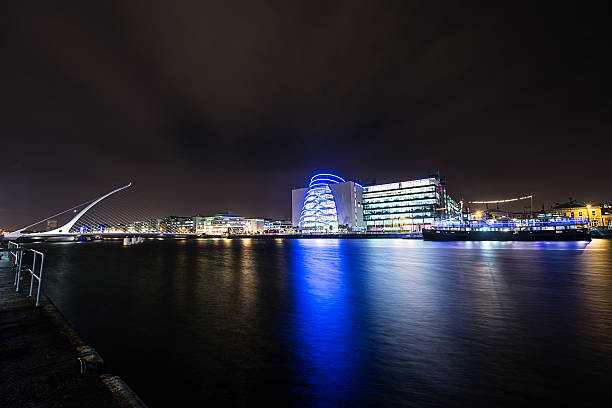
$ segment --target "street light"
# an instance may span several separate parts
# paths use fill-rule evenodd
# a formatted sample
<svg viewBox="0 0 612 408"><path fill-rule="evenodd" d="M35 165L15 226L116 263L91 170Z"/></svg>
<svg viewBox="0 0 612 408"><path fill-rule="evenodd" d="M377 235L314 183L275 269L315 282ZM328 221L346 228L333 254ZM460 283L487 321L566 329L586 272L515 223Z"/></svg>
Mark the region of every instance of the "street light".
<svg viewBox="0 0 612 408"><path fill-rule="evenodd" d="M590 211L591 205L589 204L587 204L587 212L588 224L590 228Z"/></svg>

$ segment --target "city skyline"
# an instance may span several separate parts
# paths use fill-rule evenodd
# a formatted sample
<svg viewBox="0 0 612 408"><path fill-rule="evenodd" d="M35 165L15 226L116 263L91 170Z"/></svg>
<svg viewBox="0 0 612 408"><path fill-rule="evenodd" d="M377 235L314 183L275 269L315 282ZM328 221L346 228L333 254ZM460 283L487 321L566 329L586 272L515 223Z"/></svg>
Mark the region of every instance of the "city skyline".
<svg viewBox="0 0 612 408"><path fill-rule="evenodd" d="M291 190L291 218L239 215L230 210L205 213L195 210L189 215L173 213L154 213L148 208L135 208L133 195L117 194L126 189L131 192L134 187L132 182L92 199L30 224L12 228L16 232L79 232L84 233L105 232L204 232L204 226L196 227L199 222L219 217L240 219L244 221L266 221L266 230L275 228L271 223L282 222L292 226L295 230L336 232L340 229L349 232L420 232L421 228L431 226L434 219L447 219L465 216L469 218L474 214L478 217L485 212L504 213L518 218L533 217L568 217L582 220L592 213L592 227L608 226L611 202L589 203L569 197L567 202L556 202L548 207L537 208L533 207L533 195L498 200L484 201L455 200L449 195L445 176L440 176L438 168L431 168L426 177L410 180L399 180L378 184L374 178L363 184L356 181L348 181L337 175L329 173L319 173L312 176L308 186ZM316 215L320 210L329 215L330 219ZM178 223L172 227L166 225L168 221ZM254 231L255 226L244 229ZM529 205L525 205L525 200L529 200ZM190 225L184 225L186 219ZM320 222L326 225L323 229ZM119 201L113 199L121 197Z"/></svg>
<svg viewBox="0 0 612 408"><path fill-rule="evenodd" d="M608 170L607 161L594 159L594 153L606 155L611 125L609 118L610 62L606 52L609 36L604 14L588 5L558 5L555 9L525 2L508 5L457 4L442 8L424 3L396 5L350 2L293 8L281 3L266 9L245 2L242 8L187 4L161 5L157 8L108 1L104 6L81 4L63 10L48 4L14 6L5 23L5 62L0 68L5 91L0 101L0 127L3 137L3 172L6 182L0 194L0 227L16 228L97 195L130 179L138 186L135 205L149 206L151 211L167 214L216 213L230 210L247 217L290 218L291 206L289 191L317 172L329 171L351 180L389 182L421 178L434 166L447 176L449 192L457 199L486 200L534 194L534 208L566 201L571 197L593 203L612 201L598 176Z"/></svg>
<svg viewBox="0 0 612 408"><path fill-rule="evenodd" d="M291 197L291 189L287 189L289 197L287 205L289 207L284 211L289 215L277 216L262 215L254 212L248 208L244 211L234 211L233 208L210 210L203 211L197 208L182 212L176 212L160 210L154 210L155 206L150 206L146 208L139 208L135 210L138 204L142 202L142 198L130 192L126 202L126 197L122 197L124 204L129 201L128 208L124 208L123 210L133 214L148 214L145 216L138 216L128 217L125 222L129 223L145 221L156 218L158 219L171 217L186 218L201 216L211 217L217 215L233 215L249 219L284 220L291 220L292 214L295 210ZM406 178L393 180L389 180L382 182L372 178L365 182L360 179L354 181L363 184L363 186L380 185L391 183L411 182L414 180L426 179L432 175L424 173L418 177L411 179ZM538 211L553 208L566 201L571 202L575 198L570 196L564 199L562 198L556 201L531 207L534 211ZM466 211L484 209L484 202L477 201L473 202L461 196L457 196L457 202L464 201ZM25 221L18 225L10 223L10 220L4 219L5 224L0 225L0 227L9 230L23 227L27 224L34 222L34 218L28 219L23 218ZM512 212L519 213L524 210L523 206L516 207L515 199L511 199L512 204L503 204L505 209ZM589 201L589 205L610 205L610 200L595 201ZM34 214L41 220L46 221L50 213L48 208L46 213ZM298 189L306 190L307 185L304 187L294 187L293 190ZM438 168L431 168L429 172L438 172ZM42 227L42 221L36 223L37 227ZM503 200L510 197L495 197L498 199ZM130 181L131 190L135 189ZM450 188L447 190L452 191L457 189ZM83 203L86 204L93 200L93 199ZM75 204L66 202L66 205ZM536 200L534 195L534 202L539 203ZM82 208L83 204L76 206ZM58 208L54 210L67 210ZM485 208L491 208L487 204ZM54 218L50 220L57 222ZM44 220L40 217L45 217Z"/></svg>
<svg viewBox="0 0 612 408"><path fill-rule="evenodd" d="M459 2L342 0L332 1L161 1L32 1L7 4L2 10L0 89L0 408L39 406L103 407L294 406L400 406L437 407L522 406L603 406L612 396L612 190L609 185L612 121L612 64L609 13L596 2L468 1Z"/></svg>

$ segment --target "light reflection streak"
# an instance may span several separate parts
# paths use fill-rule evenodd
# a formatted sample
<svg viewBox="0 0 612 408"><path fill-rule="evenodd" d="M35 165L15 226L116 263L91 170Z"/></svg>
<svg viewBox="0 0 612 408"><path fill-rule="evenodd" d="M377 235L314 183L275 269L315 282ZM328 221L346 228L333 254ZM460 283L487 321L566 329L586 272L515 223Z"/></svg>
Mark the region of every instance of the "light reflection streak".
<svg viewBox="0 0 612 408"><path fill-rule="evenodd" d="M342 244L333 239L293 240L289 247L289 275L292 280L293 294L292 326L294 326L296 335L291 339L296 343L293 347L301 369L297 375L304 378L297 383L305 382L310 388L304 391L317 401L343 401L354 389L359 363L359 357L353 337L358 335L354 320L355 310L345 275L351 273L350 267L346 262L341 250Z"/></svg>

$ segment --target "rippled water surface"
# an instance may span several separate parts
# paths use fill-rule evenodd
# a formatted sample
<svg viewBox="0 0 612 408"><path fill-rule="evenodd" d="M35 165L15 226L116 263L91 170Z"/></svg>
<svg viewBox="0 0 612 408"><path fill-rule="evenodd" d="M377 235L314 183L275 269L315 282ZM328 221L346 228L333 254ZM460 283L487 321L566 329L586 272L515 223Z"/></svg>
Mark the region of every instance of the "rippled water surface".
<svg viewBox="0 0 612 408"><path fill-rule="evenodd" d="M148 241L135 247L123 247L120 241L39 244L47 254L45 291L77 329L104 357L112 373L122 376L150 407L201 405L222 400L231 405L269 404L343 406L350 405L471 406L513 405L551 401L592 406L610 399L612 372L612 241L553 243L484 242L478 243L440 243L396 239L362 240L234 240L212 239L181 241Z"/></svg>

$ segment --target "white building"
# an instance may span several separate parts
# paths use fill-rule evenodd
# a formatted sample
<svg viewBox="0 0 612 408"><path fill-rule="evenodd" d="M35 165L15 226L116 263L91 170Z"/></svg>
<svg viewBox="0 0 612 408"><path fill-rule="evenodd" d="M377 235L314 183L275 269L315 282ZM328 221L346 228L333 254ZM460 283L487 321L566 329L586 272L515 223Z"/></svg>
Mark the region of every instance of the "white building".
<svg viewBox="0 0 612 408"><path fill-rule="evenodd" d="M231 214L218 214L214 216L210 216L206 217L198 216L196 227L196 233L201 234L215 235L230 234L255 234L264 232L264 219L249 219L235 215L230 213Z"/></svg>
<svg viewBox="0 0 612 408"><path fill-rule="evenodd" d="M357 183L351 181L347 181L340 177L329 173L321 173L312 177L308 187L292 190L292 226L306 232L327 232L350 231L361 231L366 229L363 221L362 198L363 187Z"/></svg>
<svg viewBox="0 0 612 408"><path fill-rule="evenodd" d="M459 213L459 206L448 196L445 178L441 178L436 169L432 169L427 178L375 185L365 186L363 193L363 215L366 225L367 231L378 232L421 232L424 227L430 226L434 219L447 217Z"/></svg>
<svg viewBox="0 0 612 408"><path fill-rule="evenodd" d="M263 233L265 229L265 224L264 219L258 219L252 218L254 219L245 219L245 232L246 232L250 234L256 234Z"/></svg>

